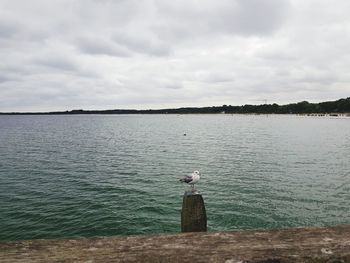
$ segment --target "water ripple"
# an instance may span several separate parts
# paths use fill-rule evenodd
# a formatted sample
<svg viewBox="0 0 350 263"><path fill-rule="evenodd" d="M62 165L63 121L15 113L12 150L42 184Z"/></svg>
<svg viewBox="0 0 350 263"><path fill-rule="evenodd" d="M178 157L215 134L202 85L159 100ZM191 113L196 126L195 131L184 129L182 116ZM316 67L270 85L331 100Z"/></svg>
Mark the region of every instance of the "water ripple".
<svg viewBox="0 0 350 263"><path fill-rule="evenodd" d="M42 238L60 238L178 232L180 228L180 215L183 192L187 187L178 183L178 178L196 169L201 170L202 178L199 186L206 203L209 231L338 224L350 223L350 162L350 123L348 119L302 118L295 116L256 116L224 115L179 115L119 116L0 116L0 240L8 240Z"/></svg>

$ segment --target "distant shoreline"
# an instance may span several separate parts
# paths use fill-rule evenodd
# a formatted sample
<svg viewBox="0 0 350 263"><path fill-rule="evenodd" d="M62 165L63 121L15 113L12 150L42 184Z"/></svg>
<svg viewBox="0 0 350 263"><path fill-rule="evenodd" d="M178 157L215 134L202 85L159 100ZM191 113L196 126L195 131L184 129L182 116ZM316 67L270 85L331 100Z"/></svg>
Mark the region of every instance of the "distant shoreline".
<svg viewBox="0 0 350 263"><path fill-rule="evenodd" d="M88 116L105 115L103 116L110 115L108 116L117 115L199 115L244 115L249 116L247 115L254 116L290 116L311 117L329 117L350 118L350 113L326 113L322 114L316 113L301 114L297 113L167 113L111 113L78 113L80 114L74 113L19 113L0 113L0 116Z"/></svg>
<svg viewBox="0 0 350 263"><path fill-rule="evenodd" d="M82 114L86 115L95 114L103 114L107 115L122 114L293 114L315 116L320 116L324 115L336 117L340 115L346 117L350 117L350 97L333 101L329 101L317 103L310 103L305 101L283 105L273 104L249 105L236 106L228 105L205 107L184 107L180 108L158 109L141 110L131 109L94 110L82 110L84 109L65 111L41 112L0 112L0 115L75 115Z"/></svg>

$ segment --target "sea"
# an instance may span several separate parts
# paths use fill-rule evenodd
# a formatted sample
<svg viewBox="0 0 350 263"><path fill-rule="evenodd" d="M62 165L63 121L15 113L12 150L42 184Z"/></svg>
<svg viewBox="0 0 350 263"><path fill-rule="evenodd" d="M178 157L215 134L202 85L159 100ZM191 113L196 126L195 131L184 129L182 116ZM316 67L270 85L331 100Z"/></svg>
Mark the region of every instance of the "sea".
<svg viewBox="0 0 350 263"><path fill-rule="evenodd" d="M350 223L350 118L323 116L271 115L233 115L229 114L197 115L52 115L0 116L0 240L47 239L57 239L99 236L113 236L180 233L180 217L183 194L189 187L178 180L198 169L202 177L196 187L204 199L208 218L208 231L229 231L249 229L266 229L311 226L324 226Z"/></svg>

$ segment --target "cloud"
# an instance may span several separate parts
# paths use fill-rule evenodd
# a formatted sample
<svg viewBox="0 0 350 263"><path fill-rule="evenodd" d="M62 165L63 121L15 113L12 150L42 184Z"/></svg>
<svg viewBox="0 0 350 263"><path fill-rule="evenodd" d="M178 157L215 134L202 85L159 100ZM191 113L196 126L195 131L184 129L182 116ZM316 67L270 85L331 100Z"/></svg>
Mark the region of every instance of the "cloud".
<svg viewBox="0 0 350 263"><path fill-rule="evenodd" d="M47 56L49 57L45 57L34 60L33 63L34 63L38 65L51 68L54 70L72 71L76 71L78 68L78 67L75 63L70 60L63 57L55 56Z"/></svg>
<svg viewBox="0 0 350 263"><path fill-rule="evenodd" d="M7 82L12 80L12 78L8 77L10 76L0 74L0 83L2 83Z"/></svg>
<svg viewBox="0 0 350 263"><path fill-rule="evenodd" d="M86 38L80 38L78 41L78 48L83 52L87 54L94 55L105 55L121 57L127 57L131 55L131 52L126 48L118 45L110 41L104 39L96 38L88 38L84 37Z"/></svg>
<svg viewBox="0 0 350 263"><path fill-rule="evenodd" d="M336 5L328 0L223 0L219 1L207 0L117 0L74 0L47 1L43 0L22 1L18 0L0 0L0 111L10 111L63 110L75 108L97 109L114 108L151 108L255 103L257 99L264 98L270 102L285 103L305 100L316 101L336 99L350 96L350 56L348 50L350 43L350 19L347 13L350 7L349 1L339 0Z"/></svg>
<svg viewBox="0 0 350 263"><path fill-rule="evenodd" d="M127 32L118 32L114 34L113 40L120 45L130 50L138 53L142 53L157 56L166 56L170 55L171 51L170 45L167 43L162 41L153 34L149 33L144 35L141 31L137 34L131 34Z"/></svg>
<svg viewBox="0 0 350 263"><path fill-rule="evenodd" d="M160 37L165 37L171 39L192 39L198 37L218 36L216 34L223 34L249 36L256 35L268 35L278 30L288 15L289 5L288 1L282 0L265 0L267 1L254 0L238 1L224 0L217 2L205 0L200 3L197 1L167 1L157 0L156 4L159 14L159 22L152 25Z"/></svg>
<svg viewBox="0 0 350 263"><path fill-rule="evenodd" d="M18 30L17 28L17 24L16 26L15 23L8 21L7 21L2 18L0 18L0 38L10 38L14 36Z"/></svg>

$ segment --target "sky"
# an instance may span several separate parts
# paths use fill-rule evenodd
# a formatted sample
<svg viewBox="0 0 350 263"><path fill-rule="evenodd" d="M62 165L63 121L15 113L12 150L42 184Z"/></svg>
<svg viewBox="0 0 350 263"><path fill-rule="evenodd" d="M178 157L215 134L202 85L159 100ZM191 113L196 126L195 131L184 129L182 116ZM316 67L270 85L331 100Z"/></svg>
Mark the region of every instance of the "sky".
<svg viewBox="0 0 350 263"><path fill-rule="evenodd" d="M282 104L302 101L317 102L350 97L350 0L100 0L0 0L0 112L53 111L79 109L152 109L192 106L237 105L270 103Z"/></svg>

